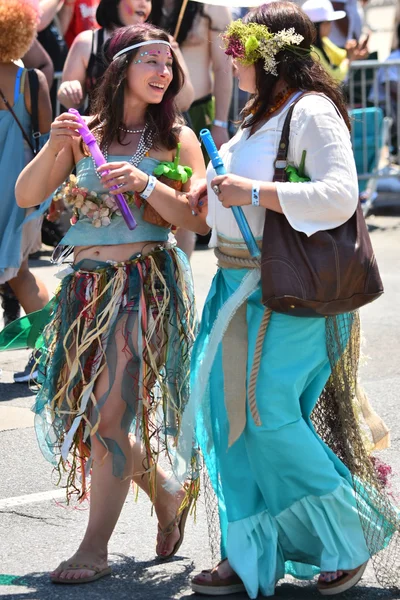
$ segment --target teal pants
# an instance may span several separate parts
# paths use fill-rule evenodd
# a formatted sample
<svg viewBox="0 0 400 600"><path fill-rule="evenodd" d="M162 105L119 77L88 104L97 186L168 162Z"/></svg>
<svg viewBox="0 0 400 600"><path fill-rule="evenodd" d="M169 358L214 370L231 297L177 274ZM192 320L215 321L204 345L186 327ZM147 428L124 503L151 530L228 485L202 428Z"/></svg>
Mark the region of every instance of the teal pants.
<svg viewBox="0 0 400 600"><path fill-rule="evenodd" d="M214 487L219 498L224 551L231 565L244 582L249 596L256 599L258 592L266 596L273 596L276 582L287 572L299 578L312 578L319 570L330 571L355 568L367 560L369 556L357 510L350 474L345 466L318 437L311 423L310 415L330 374L325 335L325 318L299 318L273 313L265 336L256 390L256 399L262 425L256 426L247 402L247 420L243 433L234 444L228 447L229 422L225 405L222 343L218 349L211 374L209 390L203 404L203 414L198 427L198 435ZM193 357L207 351L207 338L219 310L237 288L247 271L221 268L215 278L203 314L201 329ZM261 301L261 291L259 287L247 301L247 325L248 331L247 376L249 380L257 334L264 310ZM206 432L208 422L211 431Z"/></svg>

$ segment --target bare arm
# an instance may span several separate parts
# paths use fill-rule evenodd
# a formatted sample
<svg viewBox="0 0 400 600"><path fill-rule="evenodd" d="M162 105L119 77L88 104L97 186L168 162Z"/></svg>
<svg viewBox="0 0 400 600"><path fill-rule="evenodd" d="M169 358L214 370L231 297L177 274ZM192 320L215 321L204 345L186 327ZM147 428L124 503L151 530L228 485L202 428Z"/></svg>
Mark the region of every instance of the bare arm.
<svg viewBox="0 0 400 600"><path fill-rule="evenodd" d="M58 12L58 17L60 26L60 30L63 36L67 32L73 16L76 0L65 0L65 1Z"/></svg>
<svg viewBox="0 0 400 600"><path fill-rule="evenodd" d="M214 76L215 119L224 122L228 122L229 110L232 96L233 84L232 65L230 57L227 56L221 46L221 42L220 33L228 26L232 19L230 9L223 7L208 6L208 10L211 20L210 40L212 68ZM227 128L214 126L211 132L218 148L229 139Z"/></svg>
<svg viewBox="0 0 400 600"><path fill-rule="evenodd" d="M181 163L190 166L193 170L192 178L184 187L184 192L175 191L170 187L158 181L147 201L165 220L172 224L200 234L206 234L209 230L206 220L205 210L196 216L192 212L186 193L189 189L191 184L205 177L205 166L199 143L194 133L188 127L183 127L179 138L182 144L181 155ZM102 184L108 189L117 184L120 188L111 194L120 192L135 191L140 193L147 186L148 175L126 162L108 163L99 168L99 172L110 171L107 175L102 175Z"/></svg>
<svg viewBox="0 0 400 600"><path fill-rule="evenodd" d="M83 102L86 95L85 82L87 69L90 57L93 33L92 31L84 31L77 36L72 44L67 56L63 71L62 82L58 91L58 98L61 104L68 108L78 108Z"/></svg>
<svg viewBox="0 0 400 600"><path fill-rule="evenodd" d="M54 71L53 64L50 57L43 47L36 38L27 53L22 58L23 63L26 68L34 68L39 70L45 75L49 89L51 86L53 81Z"/></svg>
<svg viewBox="0 0 400 600"><path fill-rule="evenodd" d="M51 134L49 140L33 160L28 163L19 176L15 188L17 204L25 209L43 202L62 184L71 172L75 164L75 155L78 154L81 137L77 130L77 122L74 116L64 112L51 123Z"/></svg>
<svg viewBox="0 0 400 600"><path fill-rule="evenodd" d="M40 8L42 12L39 25L38 27L38 31L41 31L47 27L53 20L58 10L63 6L64 0L40 0Z"/></svg>

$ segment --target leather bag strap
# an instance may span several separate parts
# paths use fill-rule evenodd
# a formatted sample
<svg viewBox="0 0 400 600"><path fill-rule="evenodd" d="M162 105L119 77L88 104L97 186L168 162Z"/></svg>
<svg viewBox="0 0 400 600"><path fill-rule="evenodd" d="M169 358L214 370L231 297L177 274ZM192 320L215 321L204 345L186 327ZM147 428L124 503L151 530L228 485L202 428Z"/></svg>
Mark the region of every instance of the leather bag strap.
<svg viewBox="0 0 400 600"><path fill-rule="evenodd" d="M28 136L20 122L17 116L6 98L1 89L0 90L0 96L2 99L7 108L10 112L18 125L25 140L32 151L34 154L34 149L32 144Z"/></svg>
<svg viewBox="0 0 400 600"><path fill-rule="evenodd" d="M289 146L290 130L290 125L293 112L295 106L299 100L308 95L321 95L320 93L312 91L302 93L296 98L290 106L283 125L281 137L278 148L277 156L274 162L274 173L273 182L286 182L287 180L286 170L287 164L287 158ZM339 116L341 116L338 109L331 99L326 97L326 98L334 107Z"/></svg>
<svg viewBox="0 0 400 600"><path fill-rule="evenodd" d="M41 135L39 127L39 114L38 110L39 90L39 82L37 72L33 69L29 69L28 74L30 90L31 102L31 119L34 143L35 147L34 150L34 154L37 154L39 151L39 139Z"/></svg>
<svg viewBox="0 0 400 600"><path fill-rule="evenodd" d="M287 114L285 119L279 144L276 158L274 162L274 173L273 182L283 182L287 181L287 176L285 170L287 166L287 159L289 143L290 129L290 124L293 111L296 103L302 96L299 97L290 107Z"/></svg>
<svg viewBox="0 0 400 600"><path fill-rule="evenodd" d="M290 124L294 108L300 99L307 95L320 95L316 92L311 91L309 92L305 92L298 96L290 106L286 116L282 130L281 138L278 147L277 157L274 162L274 173L273 182L287 182L287 176L286 172L287 162L287 158L289 146L290 130Z"/></svg>

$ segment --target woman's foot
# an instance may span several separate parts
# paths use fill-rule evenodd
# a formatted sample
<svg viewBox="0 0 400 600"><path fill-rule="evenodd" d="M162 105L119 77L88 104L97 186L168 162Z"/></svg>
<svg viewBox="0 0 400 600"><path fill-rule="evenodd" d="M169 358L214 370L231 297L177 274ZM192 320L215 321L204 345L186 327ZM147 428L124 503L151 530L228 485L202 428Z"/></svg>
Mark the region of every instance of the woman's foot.
<svg viewBox="0 0 400 600"><path fill-rule="evenodd" d="M158 495L158 497L154 504L155 509L158 520L158 530L156 550L156 554L163 559L168 558L174 554L178 549L178 544L183 534L183 527L182 518L187 516L182 513L178 514L179 509L186 494L184 489L173 495L166 492Z"/></svg>
<svg viewBox="0 0 400 600"><path fill-rule="evenodd" d="M339 570L335 572L321 572L317 585L319 592L323 595L335 595L340 594L354 587L360 580L367 566L367 562L354 569L348 570Z"/></svg>
<svg viewBox="0 0 400 600"><path fill-rule="evenodd" d="M107 555L102 553L78 550L70 559L61 563L50 575L51 580L56 583L63 583L67 582L80 583L92 581L101 577L109 574L111 570L108 565L107 559Z"/></svg>
<svg viewBox="0 0 400 600"><path fill-rule="evenodd" d="M197 593L208 595L226 595L235 593L245 591L245 586L237 574L232 569L227 559L223 560L217 566L210 570L204 570L193 578L191 584L192 590Z"/></svg>
<svg viewBox="0 0 400 600"><path fill-rule="evenodd" d="M339 578L343 575L343 571L338 570L340 571L330 572L321 572L318 581L318 583L331 583Z"/></svg>

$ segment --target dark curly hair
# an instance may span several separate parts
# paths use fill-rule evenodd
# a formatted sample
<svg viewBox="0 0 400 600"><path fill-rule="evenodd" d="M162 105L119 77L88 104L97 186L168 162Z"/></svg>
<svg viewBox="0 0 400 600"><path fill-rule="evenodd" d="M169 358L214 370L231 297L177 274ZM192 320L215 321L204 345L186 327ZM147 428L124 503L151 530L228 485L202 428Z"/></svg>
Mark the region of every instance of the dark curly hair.
<svg viewBox="0 0 400 600"><path fill-rule="evenodd" d="M292 1L274 1L252 10L242 20L246 23L255 23L266 25L273 34L284 29L294 28L296 34L301 34L304 38L299 47L311 52L295 53L288 50L282 50L276 56L278 76L286 82L289 88L307 91L314 91L322 93L332 100L350 130L350 122L343 93L341 89L325 70L323 66L313 57L312 46L315 41L316 31L314 25L306 14ZM257 90L243 109L242 114L244 118L250 116L242 127L252 127L263 120L268 109L273 103L273 91L278 78L264 70L264 63L261 58L255 64Z"/></svg>
<svg viewBox="0 0 400 600"><path fill-rule="evenodd" d="M126 86L126 77L129 67L140 48L134 50L120 56L116 60L112 60L113 56L119 51L135 44L150 40L160 40L169 41L168 35L162 30L148 24L142 24L118 28L104 45L104 55L108 66L94 95L92 112L94 116L90 123L90 128L100 136L102 145L109 146L117 134L118 143L123 143L122 136L119 127L123 121L124 97ZM174 53L171 48L173 60L172 72L173 76L172 80L159 104L149 104L146 113L146 120L153 135L153 147L163 146L169 149L174 149L177 145L179 134L183 121L176 107L175 99L184 84L184 75Z"/></svg>

